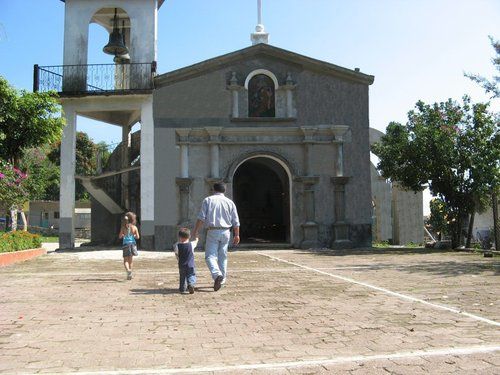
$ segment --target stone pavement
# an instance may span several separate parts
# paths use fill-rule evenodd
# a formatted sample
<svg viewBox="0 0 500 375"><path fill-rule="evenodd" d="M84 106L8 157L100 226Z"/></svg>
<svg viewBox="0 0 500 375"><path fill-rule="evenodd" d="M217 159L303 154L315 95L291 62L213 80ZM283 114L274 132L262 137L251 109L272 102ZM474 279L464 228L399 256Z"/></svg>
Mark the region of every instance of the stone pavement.
<svg viewBox="0 0 500 375"><path fill-rule="evenodd" d="M196 253L198 283L195 295L177 293L178 275L175 258L172 253L141 252L135 261L135 278L130 281L125 280L120 250L51 253L40 258L0 269L0 373L171 374L227 373L235 374L500 374L500 311L498 298L500 265L499 258L484 258L476 254L415 250L408 252L368 250L360 254L347 254L293 250L230 252L228 285L216 293L200 252Z"/></svg>

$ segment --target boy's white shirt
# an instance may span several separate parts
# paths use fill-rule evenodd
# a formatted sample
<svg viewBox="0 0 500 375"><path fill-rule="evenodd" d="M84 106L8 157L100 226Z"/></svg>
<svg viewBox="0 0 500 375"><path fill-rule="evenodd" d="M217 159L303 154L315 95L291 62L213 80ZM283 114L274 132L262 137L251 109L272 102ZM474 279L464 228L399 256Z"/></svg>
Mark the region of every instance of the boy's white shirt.
<svg viewBox="0 0 500 375"><path fill-rule="evenodd" d="M196 248L198 243L198 239L193 240L195 241L177 242L175 243L173 247L173 249L175 253L176 256L178 256L178 249L177 245L180 243L188 243L190 242L192 245L192 250L194 254L194 249Z"/></svg>

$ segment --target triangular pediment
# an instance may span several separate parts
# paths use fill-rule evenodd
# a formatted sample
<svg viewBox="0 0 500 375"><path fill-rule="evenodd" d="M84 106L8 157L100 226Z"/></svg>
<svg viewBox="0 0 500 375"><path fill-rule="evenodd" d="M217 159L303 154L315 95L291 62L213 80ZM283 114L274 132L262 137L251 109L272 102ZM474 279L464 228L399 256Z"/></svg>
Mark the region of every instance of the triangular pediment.
<svg viewBox="0 0 500 375"><path fill-rule="evenodd" d="M365 74L358 71L349 69L323 61L315 59L286 50L266 44L262 43L210 59L182 68L166 73L159 75L155 78L155 86L156 88L195 77L236 64L236 63L254 58L267 57L280 60L288 63L301 66L304 69L315 71L319 73L338 77L345 80L367 85L371 85L374 80L374 76Z"/></svg>

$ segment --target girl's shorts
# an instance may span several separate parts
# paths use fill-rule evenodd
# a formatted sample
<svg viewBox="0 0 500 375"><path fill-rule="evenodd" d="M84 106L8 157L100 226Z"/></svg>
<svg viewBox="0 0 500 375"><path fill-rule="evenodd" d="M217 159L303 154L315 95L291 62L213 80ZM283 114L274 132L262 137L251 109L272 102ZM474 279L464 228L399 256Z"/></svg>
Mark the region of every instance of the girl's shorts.
<svg viewBox="0 0 500 375"><path fill-rule="evenodd" d="M136 256L138 255L137 245L135 244L127 244L122 247L123 253L123 257Z"/></svg>

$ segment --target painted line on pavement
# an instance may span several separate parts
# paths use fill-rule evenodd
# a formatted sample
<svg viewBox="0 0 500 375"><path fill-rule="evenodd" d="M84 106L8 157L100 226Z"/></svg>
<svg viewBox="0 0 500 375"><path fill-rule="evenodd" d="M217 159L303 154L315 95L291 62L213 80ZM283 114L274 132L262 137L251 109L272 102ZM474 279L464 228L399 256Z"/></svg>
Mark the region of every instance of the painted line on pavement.
<svg viewBox="0 0 500 375"><path fill-rule="evenodd" d="M483 317L466 312L456 308L429 302L422 299L396 292L380 287L359 281L346 277L327 272L297 263L259 252L257 254L301 268L339 279L348 282L363 286L375 290L397 297L403 299L424 304L436 308L463 315L476 320L495 326L500 326L500 323Z"/></svg>
<svg viewBox="0 0 500 375"><path fill-rule="evenodd" d="M84 372L69 372L64 374L69 375L77 374L80 375L144 375L148 374L155 375L186 373L223 372L232 372L240 370L262 370L305 367L327 365L343 364L353 362L364 362L378 360L382 360L405 359L419 357L449 356L470 355L500 351L500 345L493 345L491 346L479 346L456 348L445 348L429 350L419 350L415 351L383 354L371 355L360 355L319 359L282 362L259 363L238 365L230 365L212 366L181 368L165 368L151 369L96 371Z"/></svg>

